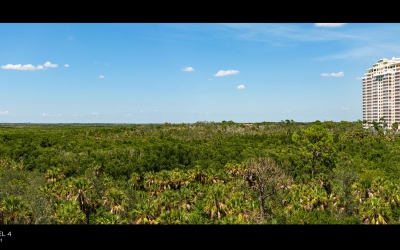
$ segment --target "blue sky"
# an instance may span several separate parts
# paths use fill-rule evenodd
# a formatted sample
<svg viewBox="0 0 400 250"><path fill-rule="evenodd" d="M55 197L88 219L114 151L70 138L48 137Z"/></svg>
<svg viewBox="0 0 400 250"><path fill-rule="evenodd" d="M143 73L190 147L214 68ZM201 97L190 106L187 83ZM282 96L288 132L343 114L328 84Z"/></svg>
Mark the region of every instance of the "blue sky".
<svg viewBox="0 0 400 250"><path fill-rule="evenodd" d="M382 58L400 57L400 24L342 24L286 23L254 24L246 23L210 24L135 23L85 24L8 24L2 23L0 29L0 123L165 123L191 123L199 121L213 121L232 120L236 122L247 122L278 121L288 119L304 122L319 120L354 121L362 118L362 83L360 79L375 62Z"/></svg>

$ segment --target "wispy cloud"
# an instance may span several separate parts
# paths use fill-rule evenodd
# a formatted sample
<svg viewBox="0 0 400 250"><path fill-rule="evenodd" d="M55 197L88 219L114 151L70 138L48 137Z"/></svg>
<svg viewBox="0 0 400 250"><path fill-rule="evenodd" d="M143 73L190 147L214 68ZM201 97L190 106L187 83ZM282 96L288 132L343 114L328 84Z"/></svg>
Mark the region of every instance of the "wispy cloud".
<svg viewBox="0 0 400 250"><path fill-rule="evenodd" d="M217 73L213 76L218 77L229 75L241 73L237 70L233 70L229 69L230 70L221 70L217 72Z"/></svg>
<svg viewBox="0 0 400 250"><path fill-rule="evenodd" d="M326 77L340 77L344 76L344 73L343 72L339 72L337 73L329 73L331 74L327 73L322 73L321 76Z"/></svg>
<svg viewBox="0 0 400 250"><path fill-rule="evenodd" d="M126 116L133 116L131 115L133 114L130 113L126 114Z"/></svg>
<svg viewBox="0 0 400 250"><path fill-rule="evenodd" d="M318 27L339 27L344 25L347 23L315 23L315 26Z"/></svg>
<svg viewBox="0 0 400 250"><path fill-rule="evenodd" d="M362 80L364 78L362 77L357 77L356 80Z"/></svg>
<svg viewBox="0 0 400 250"><path fill-rule="evenodd" d="M245 86L244 85L241 85L237 86L237 89L245 89Z"/></svg>
<svg viewBox="0 0 400 250"><path fill-rule="evenodd" d="M69 36L67 38L70 40L74 40L74 38Z"/></svg>
<svg viewBox="0 0 400 250"><path fill-rule="evenodd" d="M237 39L258 42L264 42L274 46L299 46L298 42L340 41L341 43L346 45L347 49L343 50L340 49L325 55L316 56L314 59L319 60L326 60L349 59L353 60L360 59L364 59L373 61L379 58L400 54L400 44L395 42L398 40L396 36L400 33L400 28L397 24L373 25L356 24L348 25L347 29L330 28L334 26L339 27L343 27L344 23L326 24L319 23L310 25L306 24L252 24L228 23L217 26L219 33L224 33L224 35L231 36Z"/></svg>
<svg viewBox="0 0 400 250"><path fill-rule="evenodd" d="M187 72L194 72L195 70L191 67L186 67L182 69L182 71Z"/></svg>
<svg viewBox="0 0 400 250"><path fill-rule="evenodd" d="M322 56L315 58L316 59L322 60L337 59L349 59L364 58L369 57L373 58L377 57L380 58L380 54L384 53L384 52L388 53L388 50L384 48L379 48L381 47L377 44L371 44L373 45L364 46L360 47L360 46L352 48L351 49L340 52L333 54ZM398 46L398 50L400 53L400 46Z"/></svg>
<svg viewBox="0 0 400 250"><path fill-rule="evenodd" d="M59 117L63 115L61 114L53 114L53 116L59 116Z"/></svg>
<svg viewBox="0 0 400 250"><path fill-rule="evenodd" d="M97 78L106 78L102 75L101 75Z"/></svg>
<svg viewBox="0 0 400 250"><path fill-rule="evenodd" d="M0 115L5 115L9 114L9 111L0 111Z"/></svg>
<svg viewBox="0 0 400 250"><path fill-rule="evenodd" d="M69 66L69 64L65 64L64 67L68 68Z"/></svg>
<svg viewBox="0 0 400 250"><path fill-rule="evenodd" d="M229 24L221 24L222 30L230 33L238 39L260 42L265 42L275 46L285 46L290 40L297 41L328 41L346 39L359 39L358 33L354 34L335 29L336 30L328 29L316 29L312 28L310 29L308 25L294 24L243 24L231 23Z"/></svg>
<svg viewBox="0 0 400 250"><path fill-rule="evenodd" d="M351 108L345 107L340 108L343 110L347 110Z"/></svg>
<svg viewBox="0 0 400 250"><path fill-rule="evenodd" d="M42 114L43 117L47 116L51 116L49 114L43 113Z"/></svg>
<svg viewBox="0 0 400 250"><path fill-rule="evenodd" d="M93 112L92 115L99 115L100 113Z"/></svg>

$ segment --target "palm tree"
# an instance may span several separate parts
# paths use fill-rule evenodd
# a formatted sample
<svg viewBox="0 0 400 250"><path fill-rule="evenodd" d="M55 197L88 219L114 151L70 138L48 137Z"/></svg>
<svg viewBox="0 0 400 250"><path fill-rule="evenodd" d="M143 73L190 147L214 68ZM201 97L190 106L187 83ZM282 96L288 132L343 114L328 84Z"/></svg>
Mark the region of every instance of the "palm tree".
<svg viewBox="0 0 400 250"><path fill-rule="evenodd" d="M185 211L181 209L176 209L169 211L165 211L160 214L160 215L156 220L157 224L165 224L169 225L176 224L184 224L187 220Z"/></svg>
<svg viewBox="0 0 400 250"><path fill-rule="evenodd" d="M134 172L133 174L132 172L130 179L129 178L128 183L134 190L135 188L135 190L139 188L140 176L140 174Z"/></svg>
<svg viewBox="0 0 400 250"><path fill-rule="evenodd" d="M283 199L283 203L288 213L291 213L296 210L302 209L306 210L310 210L311 208L311 203L310 205L308 194L312 191L307 185L299 184L300 185L295 185L291 186L290 190L284 201Z"/></svg>
<svg viewBox="0 0 400 250"><path fill-rule="evenodd" d="M92 170L96 177L97 176L103 175L105 174L104 169L101 165L93 165L91 169L92 169Z"/></svg>
<svg viewBox="0 0 400 250"><path fill-rule="evenodd" d="M145 189L145 190L153 192L155 192L157 188L156 185L155 180L156 176L154 172L147 172L144 174L144 178L143 185Z"/></svg>
<svg viewBox="0 0 400 250"><path fill-rule="evenodd" d="M326 191L323 187L319 185L315 185L310 194L312 203L314 208L317 207L318 209L320 208L324 211L328 204L328 197Z"/></svg>
<svg viewBox="0 0 400 250"><path fill-rule="evenodd" d="M386 180L380 177L378 177L372 181L371 188L374 192L376 196L377 197L382 198L384 202L386 202L391 205L389 206L392 208L399 207L400 205L400 189L398 185L392 181Z"/></svg>
<svg viewBox="0 0 400 250"><path fill-rule="evenodd" d="M94 220L94 224L106 225L123 224L127 224L127 221L121 218L119 215L115 214L104 213L103 215L99 217Z"/></svg>
<svg viewBox="0 0 400 250"><path fill-rule="evenodd" d="M398 185L396 183L392 182L387 182L386 185L386 191L387 189L386 198L387 202L389 203L392 208L399 207L400 207L400 189Z"/></svg>
<svg viewBox="0 0 400 250"><path fill-rule="evenodd" d="M226 204L227 198L227 194L224 185L220 183L216 183L209 186L206 196L204 198L205 205L204 210L207 214L210 214L210 218L213 219L216 214L219 220L220 219L223 212L226 216L227 212L227 208Z"/></svg>
<svg viewBox="0 0 400 250"><path fill-rule="evenodd" d="M386 128L387 126L387 122L385 121L385 117L383 116L379 118L379 123L383 126L381 127Z"/></svg>
<svg viewBox="0 0 400 250"><path fill-rule="evenodd" d="M180 208L185 209L188 211L192 210L194 204L197 200L199 197L196 190L194 188L190 188L187 187L179 189L176 195L177 197L177 201L181 200L180 201Z"/></svg>
<svg viewBox="0 0 400 250"><path fill-rule="evenodd" d="M86 215L87 220L87 224L89 224L89 217L94 205L92 199L91 195L93 194L94 190L94 189L91 183L86 179L82 178L78 178L71 181L71 188L72 199L78 202L80 208Z"/></svg>
<svg viewBox="0 0 400 250"><path fill-rule="evenodd" d="M392 129L394 133L395 132L398 130L399 124L398 122L394 122L392 125Z"/></svg>
<svg viewBox="0 0 400 250"><path fill-rule="evenodd" d="M154 201L147 199L149 200L143 200L137 203L133 209L131 211L129 215L132 219L134 224L153 224L155 223L155 219L157 215L156 207Z"/></svg>
<svg viewBox="0 0 400 250"><path fill-rule="evenodd" d="M30 224L32 220L33 216L33 213L29 206L23 201L21 197L15 196L10 196L6 198L0 203L0 221L2 221L2 224Z"/></svg>
<svg viewBox="0 0 400 250"><path fill-rule="evenodd" d="M128 199L127 195L125 194L121 191L115 188L110 188L105 192L105 196L103 197L104 203L102 204L109 206L110 208L110 213L113 214L117 214L123 211L127 204L126 203Z"/></svg>
<svg viewBox="0 0 400 250"><path fill-rule="evenodd" d="M56 208L56 212L54 218L56 223L61 224L88 224L86 220L86 216L85 215L80 209L80 205L77 201L73 200L69 201L64 201L59 204Z"/></svg>
<svg viewBox="0 0 400 250"><path fill-rule="evenodd" d="M156 202L161 207L161 211L170 211L174 209L179 205L179 201L180 197L177 197L176 193L178 192L170 190L165 190L157 197Z"/></svg>
<svg viewBox="0 0 400 250"><path fill-rule="evenodd" d="M372 198L367 199L367 201L362 204L360 209L360 213L363 218L363 223L366 224L386 224L390 220L391 212L390 208L386 202L385 204L381 198L372 197Z"/></svg>
<svg viewBox="0 0 400 250"><path fill-rule="evenodd" d="M54 167L46 171L45 177L48 181L53 183L57 181L57 180L61 180L65 178L65 176L59 168L54 168Z"/></svg>

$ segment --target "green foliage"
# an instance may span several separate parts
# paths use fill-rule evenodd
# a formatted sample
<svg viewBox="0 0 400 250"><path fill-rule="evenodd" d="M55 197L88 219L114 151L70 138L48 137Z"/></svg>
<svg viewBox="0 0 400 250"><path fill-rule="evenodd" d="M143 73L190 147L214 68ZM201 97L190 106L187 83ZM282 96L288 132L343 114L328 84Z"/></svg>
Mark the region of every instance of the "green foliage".
<svg viewBox="0 0 400 250"><path fill-rule="evenodd" d="M293 134L292 139L293 141L298 147L299 152L302 157L307 160L307 164L310 169L310 174L312 178L316 171L326 172L326 168L331 168L333 164L329 161L334 151L332 146L333 142L333 136L329 133L325 127L318 123L315 125L313 125L306 129L299 132L300 133Z"/></svg>
<svg viewBox="0 0 400 250"><path fill-rule="evenodd" d="M69 200L71 201L64 201L58 205L57 204L56 212L54 216L55 223L60 224L86 224L86 218L85 214L81 211L79 206L80 206L79 202L74 200Z"/></svg>
<svg viewBox="0 0 400 250"><path fill-rule="evenodd" d="M287 119L278 123L269 122L255 123L236 123L231 121L184 124L115 125L107 124L75 125L22 125L4 124L0 126L0 224L257 224L261 223L272 224L397 224L400 216L399 178L400 174L400 141L393 123L391 131L382 129L383 119L369 130L361 128L364 122L332 121L302 123ZM268 178L268 171L256 173L251 169L250 159L270 159L292 182L285 185ZM263 184L277 184L276 189L280 192L269 192L273 186ZM260 190L265 194L260 201ZM266 178L257 180L257 176ZM264 216L259 212L264 209Z"/></svg>
<svg viewBox="0 0 400 250"><path fill-rule="evenodd" d="M1 201L0 206L0 218L1 224L29 224L31 223L33 214L32 211L26 202L23 201L21 197L17 196L10 196Z"/></svg>

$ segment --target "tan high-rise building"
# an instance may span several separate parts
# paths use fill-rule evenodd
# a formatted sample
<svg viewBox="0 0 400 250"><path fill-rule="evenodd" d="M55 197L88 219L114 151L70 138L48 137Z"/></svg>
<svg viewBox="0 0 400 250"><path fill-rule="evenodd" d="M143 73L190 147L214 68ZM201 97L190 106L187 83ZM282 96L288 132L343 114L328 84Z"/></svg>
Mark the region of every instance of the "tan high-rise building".
<svg viewBox="0 0 400 250"><path fill-rule="evenodd" d="M373 64L372 68L367 69L368 73L366 73L362 80L363 84L363 120L379 122L382 116L389 129L394 122L400 123L400 58L393 58L391 60L387 59L380 59L377 63ZM364 123L365 128L369 126Z"/></svg>

